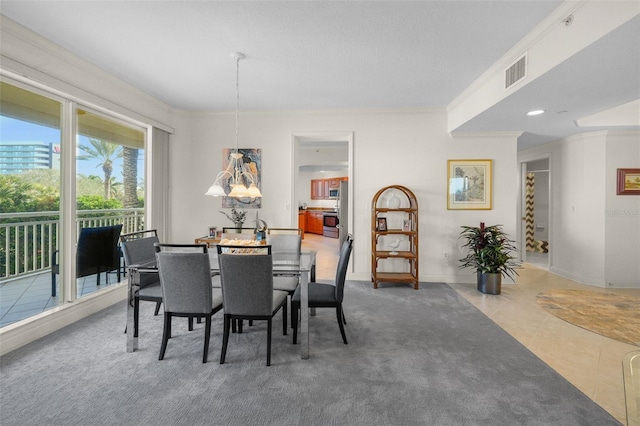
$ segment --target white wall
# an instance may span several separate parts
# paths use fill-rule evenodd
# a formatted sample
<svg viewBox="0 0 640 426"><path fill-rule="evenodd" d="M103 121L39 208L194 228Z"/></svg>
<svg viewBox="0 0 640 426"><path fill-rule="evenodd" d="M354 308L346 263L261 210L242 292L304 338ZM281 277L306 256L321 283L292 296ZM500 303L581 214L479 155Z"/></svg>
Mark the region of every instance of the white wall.
<svg viewBox="0 0 640 426"><path fill-rule="evenodd" d="M607 286L616 287L631 287L640 288L640 196L626 195L616 195L617 168L638 168L640 164L640 132L628 133L609 132L606 137L605 192L605 207L604 214L606 239L604 244L605 262L605 279Z"/></svg>
<svg viewBox="0 0 640 426"><path fill-rule="evenodd" d="M262 208L259 216L270 224L281 226L289 224L291 213L286 207L291 203L292 149L292 134L296 132L354 131L353 191L354 219L353 233L355 240L351 278L366 280L370 279L370 203L375 192L383 186L398 184L409 187L418 197L420 212L420 277L421 281L474 282L472 271L457 270L457 260L460 256L458 238L460 226L478 224L482 221L493 224L501 223L509 234L515 235L515 208L517 200L517 172L516 139L514 135L470 136L453 139L446 132L446 113L442 110L319 111L299 113L241 113L240 148L262 148ZM220 212L221 200L203 195L222 165L221 153L223 148L232 146L234 139L234 117L228 113L185 117L176 127L171 148L171 188L172 210L171 241L190 242L195 236L204 235L209 224L221 226L228 222ZM494 196L493 209L488 211L447 211L446 206L447 159L494 159ZM450 253L449 260L444 257L444 252Z"/></svg>
<svg viewBox="0 0 640 426"><path fill-rule="evenodd" d="M640 287L640 204L640 198L632 196L616 196L615 177L617 168L623 168L625 164L640 164L640 132L619 133L602 131L582 134L553 143L520 152L518 156L520 162L543 155L550 155L551 202L550 239L550 271L582 283L603 287Z"/></svg>

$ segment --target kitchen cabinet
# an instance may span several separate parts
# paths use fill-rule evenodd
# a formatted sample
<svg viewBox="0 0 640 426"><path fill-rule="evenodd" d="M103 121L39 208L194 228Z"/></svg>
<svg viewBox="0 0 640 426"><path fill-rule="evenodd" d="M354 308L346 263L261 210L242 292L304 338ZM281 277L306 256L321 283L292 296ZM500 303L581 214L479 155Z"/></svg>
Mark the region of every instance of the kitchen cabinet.
<svg viewBox="0 0 640 426"><path fill-rule="evenodd" d="M328 198L328 191L325 191L324 179L311 179L311 200L320 200Z"/></svg>
<svg viewBox="0 0 640 426"><path fill-rule="evenodd" d="M307 232L322 235L323 233L323 211L318 211L308 210L306 218Z"/></svg>
<svg viewBox="0 0 640 426"><path fill-rule="evenodd" d="M333 189L338 188L340 182L348 180L348 177L333 177L335 178L313 179L311 181L311 200L326 200L330 199L329 194L329 189Z"/></svg>
<svg viewBox="0 0 640 426"><path fill-rule="evenodd" d="M403 282L413 284L415 289L419 289L418 260L418 205L416 197L408 188L397 185L381 188L373 197L371 215L371 279L375 289L382 282L401 283Z"/></svg>
<svg viewBox="0 0 640 426"><path fill-rule="evenodd" d="M307 218L306 211L299 211L298 220L298 228L302 230L303 234L303 238L305 232L309 232L307 230Z"/></svg>

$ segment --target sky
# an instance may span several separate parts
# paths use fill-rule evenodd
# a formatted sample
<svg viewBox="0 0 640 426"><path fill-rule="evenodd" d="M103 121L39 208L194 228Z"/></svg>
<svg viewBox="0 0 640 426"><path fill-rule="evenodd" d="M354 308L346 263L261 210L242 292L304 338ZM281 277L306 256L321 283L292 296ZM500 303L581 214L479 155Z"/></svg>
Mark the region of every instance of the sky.
<svg viewBox="0 0 640 426"><path fill-rule="evenodd" d="M55 144L60 144L60 130L53 128L27 122L6 117L0 116L0 142L11 142L26 141L31 142L35 141L40 142L52 142ZM103 177L102 169L98 165L100 161L91 159L77 161L77 173L87 176L92 175ZM121 159L117 159L114 163L114 172L113 177L118 181L122 182L122 172L121 174L122 163ZM139 155L138 164L138 170L143 170L143 155ZM80 144L89 144L88 138L80 136Z"/></svg>

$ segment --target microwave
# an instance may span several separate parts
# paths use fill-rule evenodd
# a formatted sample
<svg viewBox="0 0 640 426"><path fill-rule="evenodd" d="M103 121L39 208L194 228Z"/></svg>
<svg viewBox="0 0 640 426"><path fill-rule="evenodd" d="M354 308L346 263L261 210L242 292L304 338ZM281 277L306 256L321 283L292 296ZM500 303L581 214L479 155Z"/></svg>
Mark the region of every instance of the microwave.
<svg viewBox="0 0 640 426"><path fill-rule="evenodd" d="M339 188L330 188L329 191L329 198L332 199L338 199L339 197Z"/></svg>

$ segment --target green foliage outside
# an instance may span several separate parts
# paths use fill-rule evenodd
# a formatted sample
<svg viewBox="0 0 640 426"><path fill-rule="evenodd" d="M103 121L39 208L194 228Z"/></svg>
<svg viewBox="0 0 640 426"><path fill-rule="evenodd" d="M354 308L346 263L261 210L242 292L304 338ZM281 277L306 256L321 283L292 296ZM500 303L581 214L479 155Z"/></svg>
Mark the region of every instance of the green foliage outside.
<svg viewBox="0 0 640 426"><path fill-rule="evenodd" d="M0 175L0 213L48 212L58 212L60 208L60 171L52 169L37 169L25 173L10 175ZM43 251L49 246L50 234L53 240L51 246L56 247L56 234L51 224L46 224L41 227L29 226L17 228L18 238L10 238L10 245L8 254L4 243L0 245L0 277L5 276L5 266L9 261L9 270L13 273L23 273L22 257L25 247L19 247L18 259L16 261L16 239L21 244L26 244L27 253L33 253L35 243L35 259L39 265L43 256L48 265L51 254ZM112 182L109 186L112 198L105 200L105 186L101 177L92 176L78 176L76 185L78 210L106 210L123 208L123 194L118 192L119 184ZM56 214L49 217L18 217L1 219L0 223L17 223L58 220L60 216ZM6 228L0 228L0 241L6 241ZM144 207L144 199L138 194L136 207ZM105 217L110 214L97 213L93 216ZM113 212L114 217L121 214Z"/></svg>

